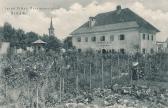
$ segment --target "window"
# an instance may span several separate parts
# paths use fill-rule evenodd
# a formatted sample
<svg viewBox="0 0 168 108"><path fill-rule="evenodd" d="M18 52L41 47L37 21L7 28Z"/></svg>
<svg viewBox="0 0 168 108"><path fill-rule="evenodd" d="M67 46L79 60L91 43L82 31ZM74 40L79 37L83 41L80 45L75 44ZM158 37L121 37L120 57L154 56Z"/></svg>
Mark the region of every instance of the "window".
<svg viewBox="0 0 168 108"><path fill-rule="evenodd" d="M88 42L88 37L85 37L85 42Z"/></svg>
<svg viewBox="0 0 168 108"><path fill-rule="evenodd" d="M82 50L80 49L78 49L79 54Z"/></svg>
<svg viewBox="0 0 168 108"><path fill-rule="evenodd" d="M125 54L125 49L120 49L120 53Z"/></svg>
<svg viewBox="0 0 168 108"><path fill-rule="evenodd" d="M105 36L101 36L100 39L100 41L105 41Z"/></svg>
<svg viewBox="0 0 168 108"><path fill-rule="evenodd" d="M145 34L142 35L143 39L144 41L145 39Z"/></svg>
<svg viewBox="0 0 168 108"><path fill-rule="evenodd" d="M142 51L143 55L144 54L146 53L146 49L143 48Z"/></svg>
<svg viewBox="0 0 168 108"><path fill-rule="evenodd" d="M151 39L153 42L153 35L151 35Z"/></svg>
<svg viewBox="0 0 168 108"><path fill-rule="evenodd" d="M107 53L106 49L102 49L102 54L103 54Z"/></svg>
<svg viewBox="0 0 168 108"><path fill-rule="evenodd" d="M111 35L110 37L110 41L114 41L114 35Z"/></svg>
<svg viewBox="0 0 168 108"><path fill-rule="evenodd" d="M150 40L150 34L148 34L148 40Z"/></svg>
<svg viewBox="0 0 168 108"><path fill-rule="evenodd" d="M96 41L96 37L92 37L91 39L94 43Z"/></svg>
<svg viewBox="0 0 168 108"><path fill-rule="evenodd" d="M125 35L121 34L119 39L121 40L125 40Z"/></svg>
<svg viewBox="0 0 168 108"><path fill-rule="evenodd" d="M112 49L112 53L115 53L115 51L116 50Z"/></svg>
<svg viewBox="0 0 168 108"><path fill-rule="evenodd" d="M151 49L150 53L151 52L152 55L154 53L154 49Z"/></svg>
<svg viewBox="0 0 168 108"><path fill-rule="evenodd" d="M77 42L81 42L81 37L78 37L77 40Z"/></svg>

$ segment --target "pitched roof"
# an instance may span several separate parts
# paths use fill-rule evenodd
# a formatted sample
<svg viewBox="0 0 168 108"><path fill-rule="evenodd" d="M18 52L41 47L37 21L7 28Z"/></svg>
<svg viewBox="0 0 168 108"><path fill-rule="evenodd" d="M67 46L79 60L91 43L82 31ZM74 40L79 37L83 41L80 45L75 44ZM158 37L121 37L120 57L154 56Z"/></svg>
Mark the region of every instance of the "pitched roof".
<svg viewBox="0 0 168 108"><path fill-rule="evenodd" d="M151 24L135 13L128 8L124 8L126 9L121 9L121 10L118 14L118 10L113 11L104 13L101 13L95 16L95 20L96 20L93 28L98 26L102 26L112 24L122 23L126 22L130 22L135 21L139 26L139 28L141 28L157 32L159 32L159 30ZM70 34L78 34L78 30L80 30L82 28L88 28L89 26L89 21L88 21L85 23L77 29Z"/></svg>
<svg viewBox="0 0 168 108"><path fill-rule="evenodd" d="M81 27L76 30L70 34L83 34L97 32L105 31L109 31L122 29L135 28L140 26L134 21L131 22L125 22L121 23L113 24L104 25L103 27L101 26L96 26L90 29L89 27Z"/></svg>

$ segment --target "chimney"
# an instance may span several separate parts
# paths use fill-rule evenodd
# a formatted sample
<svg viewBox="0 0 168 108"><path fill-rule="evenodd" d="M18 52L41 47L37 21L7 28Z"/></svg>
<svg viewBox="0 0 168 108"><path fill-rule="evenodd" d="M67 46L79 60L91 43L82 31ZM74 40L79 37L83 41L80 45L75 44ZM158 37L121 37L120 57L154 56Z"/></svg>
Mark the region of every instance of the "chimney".
<svg viewBox="0 0 168 108"><path fill-rule="evenodd" d="M116 8L117 14L120 14L121 10L122 10L121 5L118 5Z"/></svg>
<svg viewBox="0 0 168 108"><path fill-rule="evenodd" d="M95 25L96 19L95 17L89 17L89 27L93 27Z"/></svg>

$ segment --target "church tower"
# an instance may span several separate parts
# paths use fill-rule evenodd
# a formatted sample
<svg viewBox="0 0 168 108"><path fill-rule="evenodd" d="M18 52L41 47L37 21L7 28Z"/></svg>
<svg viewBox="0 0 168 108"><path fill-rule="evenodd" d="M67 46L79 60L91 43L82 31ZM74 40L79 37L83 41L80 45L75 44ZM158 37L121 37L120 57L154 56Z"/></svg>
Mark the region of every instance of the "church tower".
<svg viewBox="0 0 168 108"><path fill-rule="evenodd" d="M51 16L50 28L48 29L49 31L49 36L55 36L54 29L52 21L52 17Z"/></svg>

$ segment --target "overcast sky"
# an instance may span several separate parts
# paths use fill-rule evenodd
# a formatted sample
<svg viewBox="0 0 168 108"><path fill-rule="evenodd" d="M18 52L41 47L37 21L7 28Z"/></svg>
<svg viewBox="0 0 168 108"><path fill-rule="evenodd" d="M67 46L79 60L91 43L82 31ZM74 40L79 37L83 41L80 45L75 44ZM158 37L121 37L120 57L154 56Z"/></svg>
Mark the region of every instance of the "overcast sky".
<svg viewBox="0 0 168 108"><path fill-rule="evenodd" d="M0 7L2 8L0 12L0 23L1 27L4 23L4 22L8 22L12 24L14 27L23 29L26 31L32 31L36 32L40 34L48 34L48 29L50 21L50 17L53 16L53 20L55 31L56 36L61 39L62 39L68 36L71 32L82 24L87 21L89 16L94 16L99 13L104 12L113 11L116 7L116 6L120 4L123 8L129 8L151 23L161 31L157 36L158 41L164 41L168 36L168 28L167 30L168 24L168 1L166 0L0 0ZM6 7L6 8L15 7L30 7L30 6L34 7L45 8L51 7L56 9L48 11L40 10L29 10L28 14L24 15L12 15L11 16L10 11L6 11L2 10Z"/></svg>

